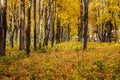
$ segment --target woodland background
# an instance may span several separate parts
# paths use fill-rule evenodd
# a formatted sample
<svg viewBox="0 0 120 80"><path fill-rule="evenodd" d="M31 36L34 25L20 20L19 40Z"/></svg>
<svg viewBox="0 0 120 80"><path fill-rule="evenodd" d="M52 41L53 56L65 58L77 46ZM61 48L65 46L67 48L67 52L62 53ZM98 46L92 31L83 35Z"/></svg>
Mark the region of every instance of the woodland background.
<svg viewBox="0 0 120 80"><path fill-rule="evenodd" d="M74 80L120 80L120 43L119 45L120 37L120 0L0 0L0 53L1 57L0 58L0 79L5 80L14 80L18 79L23 80L69 80L67 79Z"/></svg>

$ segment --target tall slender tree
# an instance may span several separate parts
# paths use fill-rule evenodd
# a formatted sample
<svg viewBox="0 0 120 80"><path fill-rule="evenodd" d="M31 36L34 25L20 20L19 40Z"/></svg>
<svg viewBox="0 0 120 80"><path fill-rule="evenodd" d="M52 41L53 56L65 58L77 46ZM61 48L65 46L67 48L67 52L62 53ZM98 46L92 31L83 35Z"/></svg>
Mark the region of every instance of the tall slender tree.
<svg viewBox="0 0 120 80"><path fill-rule="evenodd" d="M68 41L70 41L70 22L67 27L68 35Z"/></svg>
<svg viewBox="0 0 120 80"><path fill-rule="evenodd" d="M45 5L45 29L44 33L45 31L45 36L43 46L48 46L48 42L50 33L50 21L51 23L50 10L51 6L50 5L50 0L48 0L48 3L46 7Z"/></svg>
<svg viewBox="0 0 120 80"><path fill-rule="evenodd" d="M47 30L48 24L47 23L48 19L47 18L47 6L45 6L44 13L45 13L44 16L45 21L44 25L45 23L44 28L45 26L44 33L44 41L43 46L47 46L48 45L47 40L48 42L47 37Z"/></svg>
<svg viewBox="0 0 120 80"><path fill-rule="evenodd" d="M7 0L1 0L1 4L0 13L0 55L5 55L6 43L6 33L7 25L6 14L7 4Z"/></svg>
<svg viewBox="0 0 120 80"><path fill-rule="evenodd" d="M52 3L53 5L51 9L52 9L52 16L51 14L52 18L51 23L52 31L51 29L52 33L51 46L55 45L54 44L55 31L54 24L55 24L55 20L56 8L56 0L52 0Z"/></svg>
<svg viewBox="0 0 120 80"><path fill-rule="evenodd" d="M41 43L42 37L42 28L43 20L42 22L43 18L43 16L44 4L43 6L44 0L39 0L39 30L38 34L39 32L39 37L38 42L39 40L39 48L43 47L42 46L41 44L43 43Z"/></svg>
<svg viewBox="0 0 120 80"><path fill-rule="evenodd" d="M87 37L88 25L88 0L83 0L84 6L84 28L83 41L83 50L86 50L87 48Z"/></svg>
<svg viewBox="0 0 120 80"><path fill-rule="evenodd" d="M12 49L14 46L13 42L15 41L13 41L14 35L14 29L12 29L12 18L13 20L12 15L13 17L12 12L10 12L9 17L9 25L8 32L10 36L10 45Z"/></svg>
<svg viewBox="0 0 120 80"><path fill-rule="evenodd" d="M5 54L4 45L5 47L4 40L4 27L0 22L0 56L2 55L6 55Z"/></svg>
<svg viewBox="0 0 120 80"><path fill-rule="evenodd" d="M10 12L9 17L10 17L9 20L9 26L8 30L10 37L10 44L12 49L14 46L14 35L16 34L14 34L17 28L17 27L16 23L17 25L16 18L17 18L16 15L16 4L14 2L13 5L11 1L12 9ZM14 25L12 25L12 24L14 20ZM14 10L14 12L11 11ZM13 26L15 27L12 27Z"/></svg>
<svg viewBox="0 0 120 80"><path fill-rule="evenodd" d="M80 0L80 4L81 2L80 7L80 17L78 19L80 22L80 24L78 24L78 42L82 41L83 28L83 0Z"/></svg>
<svg viewBox="0 0 120 80"><path fill-rule="evenodd" d="M37 47L36 42L36 0L34 0L34 49L35 51Z"/></svg>
<svg viewBox="0 0 120 80"><path fill-rule="evenodd" d="M60 21L61 20L57 19L57 23L56 34L56 43L60 43L60 33L61 29L60 25Z"/></svg>
<svg viewBox="0 0 120 80"><path fill-rule="evenodd" d="M28 24L26 32L26 52L29 56L30 50L30 32L31 20L31 8L32 0L29 0L28 9Z"/></svg>
<svg viewBox="0 0 120 80"><path fill-rule="evenodd" d="M17 44L18 42L18 36L19 24L19 13L18 15L19 11L19 7L17 5L16 7L16 11L15 14L16 12L15 17L15 23L16 27L14 28L16 28L15 33L15 40Z"/></svg>
<svg viewBox="0 0 120 80"><path fill-rule="evenodd" d="M19 50L25 49L24 48L24 32L25 20L25 0L21 0L20 3L20 39Z"/></svg>

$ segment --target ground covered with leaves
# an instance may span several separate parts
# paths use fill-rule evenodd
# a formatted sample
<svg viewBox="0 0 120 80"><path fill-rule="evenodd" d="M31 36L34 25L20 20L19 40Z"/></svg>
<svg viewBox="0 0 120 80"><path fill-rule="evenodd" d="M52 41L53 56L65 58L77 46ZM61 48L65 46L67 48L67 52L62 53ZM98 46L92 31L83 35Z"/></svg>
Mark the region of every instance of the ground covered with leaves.
<svg viewBox="0 0 120 80"><path fill-rule="evenodd" d="M57 45L53 47L45 47L40 50L37 50L35 53L32 49L30 55L26 55L25 51L18 51L17 48L10 49L8 46L6 53L8 54L6 56L0 57L0 80L120 80L120 44L116 43L88 43L88 50L84 51L82 51L82 44L73 41L73 42L62 43Z"/></svg>

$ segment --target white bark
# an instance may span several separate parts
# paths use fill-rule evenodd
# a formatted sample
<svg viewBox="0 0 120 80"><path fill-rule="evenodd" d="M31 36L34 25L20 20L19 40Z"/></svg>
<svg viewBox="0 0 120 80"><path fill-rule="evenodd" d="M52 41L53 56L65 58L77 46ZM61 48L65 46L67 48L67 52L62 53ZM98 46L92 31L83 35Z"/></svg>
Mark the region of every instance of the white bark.
<svg viewBox="0 0 120 80"><path fill-rule="evenodd" d="M1 0L1 6L4 7L5 7L6 1L7 0Z"/></svg>
<svg viewBox="0 0 120 80"><path fill-rule="evenodd" d="M43 14L43 10L44 6L43 8L44 4L43 6L44 0L41 0L40 5L40 9L41 7L40 12L40 16L39 29L39 44L42 38L42 25L43 21L42 23Z"/></svg>

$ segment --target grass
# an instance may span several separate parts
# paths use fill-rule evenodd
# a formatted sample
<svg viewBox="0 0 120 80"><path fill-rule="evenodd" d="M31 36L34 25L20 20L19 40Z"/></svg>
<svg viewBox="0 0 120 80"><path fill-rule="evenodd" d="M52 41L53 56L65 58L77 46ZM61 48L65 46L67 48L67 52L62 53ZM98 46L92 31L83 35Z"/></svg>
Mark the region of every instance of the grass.
<svg viewBox="0 0 120 80"><path fill-rule="evenodd" d="M0 79L5 80L120 80L120 44L108 43L88 43L88 50L86 51L82 51L82 44L74 41L70 42L68 42L59 44L54 46L55 47L46 47L36 51L37 52L31 51L29 58L25 53L25 51L19 51L15 48L11 49L8 47L7 52L6 50L7 55L3 57L0 57Z"/></svg>

